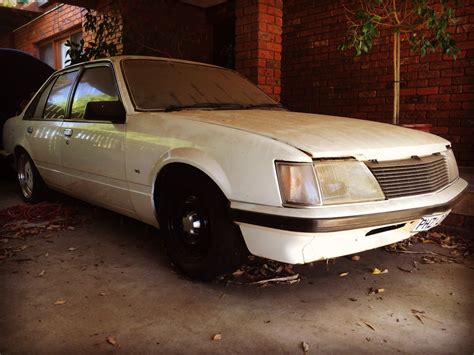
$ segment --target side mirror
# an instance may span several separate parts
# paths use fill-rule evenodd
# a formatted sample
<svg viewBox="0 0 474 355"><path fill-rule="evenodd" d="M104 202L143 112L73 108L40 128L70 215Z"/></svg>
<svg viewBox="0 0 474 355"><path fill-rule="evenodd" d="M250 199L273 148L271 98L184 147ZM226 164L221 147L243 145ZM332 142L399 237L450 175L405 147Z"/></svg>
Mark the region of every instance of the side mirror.
<svg viewBox="0 0 474 355"><path fill-rule="evenodd" d="M89 120L105 120L120 124L126 122L126 113L125 109L123 105L120 101L98 101L96 102L89 102L87 103L84 115L84 119Z"/></svg>

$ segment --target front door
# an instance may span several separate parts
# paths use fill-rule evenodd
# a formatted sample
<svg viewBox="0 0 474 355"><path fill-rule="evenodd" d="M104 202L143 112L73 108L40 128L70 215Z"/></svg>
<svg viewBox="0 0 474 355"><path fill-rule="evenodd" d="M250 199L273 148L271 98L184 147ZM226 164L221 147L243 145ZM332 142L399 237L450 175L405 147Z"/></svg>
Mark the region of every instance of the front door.
<svg viewBox="0 0 474 355"><path fill-rule="evenodd" d="M72 99L70 115L63 123L61 148L62 170L67 176L67 190L73 195L109 208L123 212L130 212L134 210L130 199L125 169L125 142L126 124L115 124L108 121L91 121L84 119L84 115L87 103L93 101L119 101L119 96L113 70L106 64L87 66L82 72Z"/></svg>

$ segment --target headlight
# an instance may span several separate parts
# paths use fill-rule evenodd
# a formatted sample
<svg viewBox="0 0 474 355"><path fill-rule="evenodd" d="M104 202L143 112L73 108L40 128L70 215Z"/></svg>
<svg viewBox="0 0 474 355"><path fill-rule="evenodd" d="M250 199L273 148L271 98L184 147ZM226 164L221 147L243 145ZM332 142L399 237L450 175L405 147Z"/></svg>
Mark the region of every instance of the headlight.
<svg viewBox="0 0 474 355"><path fill-rule="evenodd" d="M289 163L277 162L276 164L281 196L284 205L307 206L311 206L320 205L320 196L312 163Z"/></svg>
<svg viewBox="0 0 474 355"><path fill-rule="evenodd" d="M354 160L326 160L315 162L314 165L320 186L323 204L336 204L380 200L386 199L376 179L364 163Z"/></svg>
<svg viewBox="0 0 474 355"><path fill-rule="evenodd" d="M448 166L448 174L449 182L451 182L455 180L459 177L459 173L458 168L455 157L453 151L449 148L446 153L446 157Z"/></svg>
<svg viewBox="0 0 474 355"><path fill-rule="evenodd" d="M349 203L366 201L383 200L385 197L377 181L368 168L364 163L353 160L326 160L313 163L291 163L277 162L276 164L281 196L284 205L299 206L311 206Z"/></svg>

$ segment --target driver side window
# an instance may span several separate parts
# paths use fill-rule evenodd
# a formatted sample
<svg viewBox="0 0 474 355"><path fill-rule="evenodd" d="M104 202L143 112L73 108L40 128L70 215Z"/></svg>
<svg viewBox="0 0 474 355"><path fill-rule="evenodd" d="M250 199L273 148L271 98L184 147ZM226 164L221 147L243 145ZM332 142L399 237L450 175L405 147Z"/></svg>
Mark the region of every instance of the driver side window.
<svg viewBox="0 0 474 355"><path fill-rule="evenodd" d="M85 70L80 79L74 94L71 113L71 119L83 119L87 103L91 102L112 101L118 101L118 93L116 88L114 75L110 68L106 66L99 67L93 67Z"/></svg>

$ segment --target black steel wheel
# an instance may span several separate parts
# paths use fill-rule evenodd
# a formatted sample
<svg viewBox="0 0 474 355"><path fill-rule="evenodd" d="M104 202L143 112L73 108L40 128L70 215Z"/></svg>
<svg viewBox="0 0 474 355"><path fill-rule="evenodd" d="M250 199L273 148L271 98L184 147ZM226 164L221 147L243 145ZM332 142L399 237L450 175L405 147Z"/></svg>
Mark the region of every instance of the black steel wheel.
<svg viewBox="0 0 474 355"><path fill-rule="evenodd" d="M228 212L228 201L220 190L207 176L195 169L180 165L167 172L165 178L160 186L159 215L160 230L164 236L168 255L177 267L187 275L195 279L208 280L237 266L240 261L244 251L243 240L239 228L231 219Z"/></svg>

